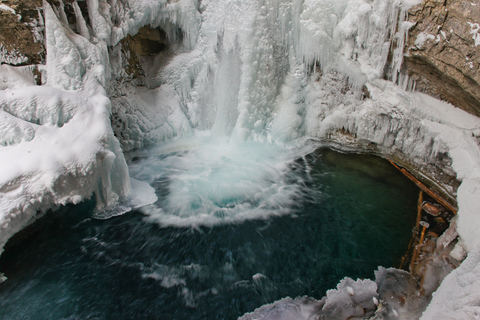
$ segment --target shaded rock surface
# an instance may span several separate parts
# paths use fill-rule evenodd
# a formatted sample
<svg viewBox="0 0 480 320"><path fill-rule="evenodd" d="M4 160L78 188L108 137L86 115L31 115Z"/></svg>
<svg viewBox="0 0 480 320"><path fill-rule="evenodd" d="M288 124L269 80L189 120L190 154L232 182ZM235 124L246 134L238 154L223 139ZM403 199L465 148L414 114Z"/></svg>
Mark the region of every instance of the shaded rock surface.
<svg viewBox="0 0 480 320"><path fill-rule="evenodd" d="M480 116L480 18L480 3L476 1L453 0L449 1L441 0L427 0L409 11L409 20L416 23L410 30L404 59L405 65L409 78L416 81L416 90L420 91L449 102L476 116Z"/></svg>
<svg viewBox="0 0 480 320"><path fill-rule="evenodd" d="M134 78L139 78L145 75L144 67L142 67L141 60L145 59L150 56L157 54L168 49L168 43L166 34L161 28L153 28L149 26L141 27L137 34L133 36L127 35L120 43L122 50L122 54L124 58L125 71L128 76Z"/></svg>

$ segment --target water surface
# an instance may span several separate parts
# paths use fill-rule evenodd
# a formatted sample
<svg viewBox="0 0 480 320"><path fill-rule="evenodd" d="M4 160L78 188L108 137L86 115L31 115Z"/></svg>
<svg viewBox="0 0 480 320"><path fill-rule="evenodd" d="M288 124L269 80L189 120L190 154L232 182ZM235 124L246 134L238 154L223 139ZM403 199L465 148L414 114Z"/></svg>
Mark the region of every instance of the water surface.
<svg viewBox="0 0 480 320"><path fill-rule="evenodd" d="M189 158L190 151L176 151L161 155L133 158L130 164L132 174L138 178L148 171L150 182L156 189L159 200L154 206L106 220L93 219L94 201L88 201L76 206L67 206L49 214L9 245L0 260L0 269L9 279L0 285L0 319L234 319L262 305L284 297L305 295L320 298L344 277L372 278L377 266L397 267L406 248L415 219L417 191L414 185L382 159L370 156L346 155L327 150L322 150L290 162L272 156L272 162L262 161L264 169L252 168L252 162L240 169L241 164L249 161L236 154L230 158L223 153L218 159L231 163L232 167L210 165L211 170L181 164L200 158L198 153ZM218 179L218 183L212 184L195 178L204 175ZM225 174L237 176L235 183L225 183ZM152 177L150 168L162 168L157 176ZM208 216L199 217L196 213L203 210ZM245 192L250 183L253 190Z"/></svg>

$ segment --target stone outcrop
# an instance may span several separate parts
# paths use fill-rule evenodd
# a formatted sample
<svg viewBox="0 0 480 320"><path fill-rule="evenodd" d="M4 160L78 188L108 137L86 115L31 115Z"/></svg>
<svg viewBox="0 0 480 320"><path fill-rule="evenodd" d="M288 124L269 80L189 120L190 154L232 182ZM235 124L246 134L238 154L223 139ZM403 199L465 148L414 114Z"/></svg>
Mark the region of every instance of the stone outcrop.
<svg viewBox="0 0 480 320"><path fill-rule="evenodd" d="M409 21L416 23L410 30L405 50L404 66L410 78L416 82L415 90L420 91L449 102L458 107L463 109L472 114L480 117L480 5L479 1L449 0L426 0L421 4L409 10Z"/></svg>
<svg viewBox="0 0 480 320"><path fill-rule="evenodd" d="M5 6L0 11L0 63L5 63L13 65L39 64L44 60L43 31L43 24L39 17L39 12L37 8L42 5L42 0L5 0L0 3Z"/></svg>
<svg viewBox="0 0 480 320"><path fill-rule="evenodd" d="M137 34L133 36L129 35L120 42L125 60L125 73L133 78L138 78L145 75L141 62L142 59L159 53L168 49L168 41L165 32L159 28L153 28L149 26L141 27Z"/></svg>

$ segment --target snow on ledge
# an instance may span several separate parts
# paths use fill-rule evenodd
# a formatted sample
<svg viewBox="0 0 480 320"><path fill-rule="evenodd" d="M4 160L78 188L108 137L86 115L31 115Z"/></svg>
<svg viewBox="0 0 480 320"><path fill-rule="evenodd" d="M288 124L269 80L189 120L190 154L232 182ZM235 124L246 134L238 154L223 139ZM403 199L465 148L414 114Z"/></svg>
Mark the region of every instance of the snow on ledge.
<svg viewBox="0 0 480 320"><path fill-rule="evenodd" d="M0 109L9 118L6 122L19 124L11 129L13 138L24 135L28 138L12 140L0 146L0 229L0 249L10 236L23 228L36 216L37 212L47 210L53 206L79 202L90 197L93 191L97 190L99 206L113 204L118 198L129 194L129 185L127 169L118 141L114 138L109 124L108 109L109 100L100 95L88 96L81 93L71 93L48 87L25 86L0 91Z"/></svg>
<svg viewBox="0 0 480 320"><path fill-rule="evenodd" d="M13 14L16 14L15 10L8 6L4 4L0 4L0 10L10 12Z"/></svg>
<svg viewBox="0 0 480 320"><path fill-rule="evenodd" d="M480 315L480 245L473 249L469 254L465 261L463 261L460 267L450 273L443 281L441 285L433 295L433 299L423 314L420 320L442 320L457 319L472 320L479 319Z"/></svg>

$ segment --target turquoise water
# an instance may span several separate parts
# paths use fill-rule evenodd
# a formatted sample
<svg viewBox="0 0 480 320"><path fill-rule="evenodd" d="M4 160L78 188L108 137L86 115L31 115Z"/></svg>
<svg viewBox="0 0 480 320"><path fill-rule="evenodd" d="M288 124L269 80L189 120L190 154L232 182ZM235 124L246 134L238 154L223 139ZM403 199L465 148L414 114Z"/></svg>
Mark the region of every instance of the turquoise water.
<svg viewBox="0 0 480 320"><path fill-rule="evenodd" d="M76 206L67 206L49 214L7 247L0 260L0 269L9 279L0 285L0 319L234 319L260 306L287 296L294 297L304 295L320 298L344 277L372 278L377 266L397 267L406 248L416 219L417 188L383 159L362 155L346 155L327 150L320 150L280 167L273 163L266 169L243 174L252 164L236 169L247 162L236 154L231 157L219 156L233 166L223 170L234 174L237 183L226 183L222 166L208 171L207 179L219 179L214 185L194 179L205 175L204 168L190 169L191 160L185 152L134 158L130 164L132 174L138 178L149 176L150 183L155 187L159 200L155 205L107 220L92 219L94 201L88 201ZM195 212L214 210L214 215L201 218ZM153 175L153 171L168 173ZM279 185L276 189L269 188L273 184ZM183 170L184 161L189 169Z"/></svg>

